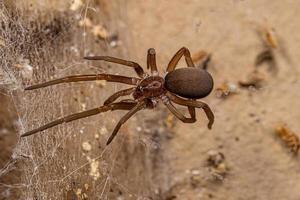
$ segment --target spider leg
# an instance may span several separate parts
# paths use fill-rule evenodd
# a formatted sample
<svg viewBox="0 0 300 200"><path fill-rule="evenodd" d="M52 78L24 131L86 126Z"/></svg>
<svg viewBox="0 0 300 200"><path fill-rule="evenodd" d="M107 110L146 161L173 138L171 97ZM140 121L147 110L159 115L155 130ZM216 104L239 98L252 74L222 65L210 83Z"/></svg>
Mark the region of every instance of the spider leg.
<svg viewBox="0 0 300 200"><path fill-rule="evenodd" d="M129 95L134 92L136 88L134 87L130 88L122 90L121 90L115 93L105 100L104 105L107 105L113 102L120 97L123 96Z"/></svg>
<svg viewBox="0 0 300 200"><path fill-rule="evenodd" d="M156 62L156 53L154 48L150 48L149 50L148 48L147 61L147 69L149 69L150 67L152 75L158 75L158 72Z"/></svg>
<svg viewBox="0 0 300 200"><path fill-rule="evenodd" d="M40 127L27 132L21 135L21 137L23 137L31 135L42 131L58 125L63 123L67 123L75 120L87 117L98 114L104 112L116 110L129 110L135 107L136 105L136 103L132 103L118 102L119 103L115 103L108 105L103 106L89 110L73 114L60 118L44 125Z"/></svg>
<svg viewBox="0 0 300 200"><path fill-rule="evenodd" d="M180 105L185 105L185 106L201 108L203 109L209 121L208 126L209 129L211 129L214 122L214 115L210 108L206 103L198 101L192 100L188 100L177 96L169 92L166 95L174 102Z"/></svg>
<svg viewBox="0 0 300 200"><path fill-rule="evenodd" d="M195 107L188 106L188 110L190 114L191 118L195 118L196 121L196 116Z"/></svg>
<svg viewBox="0 0 300 200"><path fill-rule="evenodd" d="M183 122L186 123L194 123L196 120L195 112L195 108L193 107L187 107L189 108L189 112L191 116L190 118L184 116L171 102L171 101L167 100L169 101L164 102L164 103L166 106L171 112L172 113L179 119Z"/></svg>
<svg viewBox="0 0 300 200"><path fill-rule="evenodd" d="M185 47L183 47L179 50L178 50L170 61L167 68L167 72L173 71L176 67L178 63L182 56L186 57L185 58L186 64L187 62L188 67L195 67L191 57L190 51Z"/></svg>
<svg viewBox="0 0 300 200"><path fill-rule="evenodd" d="M106 144L109 145L117 134L122 125L131 117L137 112L142 109L145 108L146 104L143 100L142 102L140 102L133 107L127 114L122 117L114 129Z"/></svg>
<svg viewBox="0 0 300 200"><path fill-rule="evenodd" d="M86 75L77 75L69 76L61 78L56 79L42 83L30 86L25 88L25 90L31 90L45 87L62 83L78 82L83 81L84 81L105 80L109 82L117 82L132 85L136 85L140 79L132 77L128 77L116 75L108 74L90 74Z"/></svg>
<svg viewBox="0 0 300 200"><path fill-rule="evenodd" d="M132 99L123 99L119 101L121 102L132 103L136 103L136 100Z"/></svg>
<svg viewBox="0 0 300 200"><path fill-rule="evenodd" d="M89 60L103 60L108 62L115 63L123 65L134 68L139 77L143 78L145 74L145 73L143 69L138 63L121 59L113 57L107 56L87 56L83 58Z"/></svg>

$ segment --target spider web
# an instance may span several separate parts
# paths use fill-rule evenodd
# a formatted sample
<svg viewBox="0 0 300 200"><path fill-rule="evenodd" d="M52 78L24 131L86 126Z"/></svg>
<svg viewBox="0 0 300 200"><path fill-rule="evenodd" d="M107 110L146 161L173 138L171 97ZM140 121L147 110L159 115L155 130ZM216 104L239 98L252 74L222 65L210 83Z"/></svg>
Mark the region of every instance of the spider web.
<svg viewBox="0 0 300 200"><path fill-rule="evenodd" d="M13 184L0 183L1 187L13 189L19 188L24 199L149 199L160 195L160 185L155 185L155 180L161 180L161 185L165 184L168 176L167 168L162 167L163 151L158 142L165 129L159 129L161 124L153 121L143 122L135 117L129 120L132 122L124 126L110 147L105 145L106 140L123 112L102 114L55 127L30 137L19 139L11 159L0 171L0 177L17 167L21 173L20 182ZM60 85L27 92L23 91L24 86L67 75L105 72L126 74L131 72L122 68L110 67L101 63L89 63L82 61L83 55L95 53L120 54L119 50L110 48L108 43L99 41L95 44L95 39L89 32L88 27L79 27L78 22L89 17L96 23L104 23L113 30L118 31L118 24L123 14L119 12L121 4L106 5L100 1L87 1L83 7L76 12L52 10L41 8L34 11L22 4L18 6L1 4L1 39L5 42L0 50L1 56L1 85L12 98L18 114L18 129L20 134L65 115L100 106L104 99L114 92L125 87L118 85L107 85L91 82ZM115 19L110 24L104 10L109 8ZM136 116L146 116L143 111ZM156 113L153 119L164 113Z"/></svg>

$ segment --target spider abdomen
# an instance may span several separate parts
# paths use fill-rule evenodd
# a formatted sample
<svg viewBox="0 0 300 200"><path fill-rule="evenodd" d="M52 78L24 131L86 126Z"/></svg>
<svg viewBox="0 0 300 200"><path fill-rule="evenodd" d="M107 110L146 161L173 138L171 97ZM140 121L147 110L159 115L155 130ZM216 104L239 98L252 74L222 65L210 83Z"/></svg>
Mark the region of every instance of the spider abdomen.
<svg viewBox="0 0 300 200"><path fill-rule="evenodd" d="M190 67L188 68L180 68L170 72L166 75L165 80L165 88L169 91L183 97L188 98L192 98L197 99L202 98L208 95L212 91L213 87L213 81L212 77L206 70L195 68Z"/></svg>

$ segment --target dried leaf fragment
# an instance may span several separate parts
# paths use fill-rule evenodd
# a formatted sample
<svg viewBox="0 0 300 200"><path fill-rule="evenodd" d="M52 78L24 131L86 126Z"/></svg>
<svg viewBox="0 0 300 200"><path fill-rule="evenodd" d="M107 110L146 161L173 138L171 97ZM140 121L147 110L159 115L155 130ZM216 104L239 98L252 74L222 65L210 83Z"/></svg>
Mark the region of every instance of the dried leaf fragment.
<svg viewBox="0 0 300 200"><path fill-rule="evenodd" d="M241 87L247 87L245 88L252 87L258 89L262 87L264 82L266 79L265 75L255 70L255 71L252 72L249 76L248 80L242 81L240 81L238 82Z"/></svg>
<svg viewBox="0 0 300 200"><path fill-rule="evenodd" d="M85 18L79 21L79 26L83 27L84 26L88 28L92 27L93 25L92 21L88 18Z"/></svg>
<svg viewBox="0 0 300 200"><path fill-rule="evenodd" d="M33 74L33 68L29 63L31 62L27 59L20 59L17 64L14 65L15 67L19 69L23 78L27 79L31 79Z"/></svg>
<svg viewBox="0 0 300 200"><path fill-rule="evenodd" d="M92 32L94 35L95 36L100 38L101 39L107 39L109 37L109 33L105 27L101 25L97 25L93 27Z"/></svg>
<svg viewBox="0 0 300 200"><path fill-rule="evenodd" d="M210 150L208 153L207 163L209 168L208 169L210 173L215 179L219 180L223 180L228 172L229 170L229 169L226 163L224 154L221 152L214 150Z"/></svg>
<svg viewBox="0 0 300 200"><path fill-rule="evenodd" d="M275 132L282 141L290 148L291 152L295 153L296 154L298 153L300 146L299 137L292 131L288 128L286 124L282 124L275 127Z"/></svg>
<svg viewBox="0 0 300 200"><path fill-rule="evenodd" d="M262 30L262 34L265 40L266 44L270 46L275 49L276 48L278 47L278 41L276 36L275 29L273 28L268 27L264 27Z"/></svg>
<svg viewBox="0 0 300 200"><path fill-rule="evenodd" d="M239 93L238 92L238 89L236 84L232 83L226 81L216 88L217 96L217 97L221 98L225 98L230 95L235 94Z"/></svg>

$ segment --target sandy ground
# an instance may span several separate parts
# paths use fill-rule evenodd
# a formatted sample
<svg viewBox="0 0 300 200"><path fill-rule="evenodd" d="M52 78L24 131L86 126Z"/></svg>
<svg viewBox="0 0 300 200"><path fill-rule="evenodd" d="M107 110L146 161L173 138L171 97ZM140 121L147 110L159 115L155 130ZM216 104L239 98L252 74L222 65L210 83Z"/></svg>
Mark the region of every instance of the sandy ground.
<svg viewBox="0 0 300 200"><path fill-rule="evenodd" d="M138 6L138 9L132 9L128 14L128 22L132 30L133 56L136 52L137 57L144 62L145 54L139 49L146 49L151 46L157 50L159 67L163 71L171 56L182 46L189 47L192 53L203 49L213 53L212 67L208 70L212 73L217 87L225 81L236 83L246 78L249 73L253 70L255 57L260 51L260 41L255 32L256 23L262 26L270 26L274 27L291 62L279 52L277 56L279 71L277 75L271 75L261 90L255 92L243 91L225 100L217 99L213 94L204 100L215 110L216 120L213 130L209 131L205 128L206 119L201 117L200 123L190 125L177 123L174 138L170 141L167 154L171 157L169 161L172 177L172 182L175 188L173 192L179 199L206 199L209 194L216 199L300 199L299 170L299 161L286 152L274 137L273 132L273 126L278 122L282 121L288 123L293 130L299 130L299 104L297 91L299 90L299 69L297 65L299 57L297 26L299 17L296 9L300 5L291 1L227 1L222 3L215 1L172 1L172 3L163 3L159 1L140 3L136 5L136 1L130 1L127 6L128 9ZM231 171L222 184L217 184L201 179L197 188L192 191L188 185L191 169L197 169L202 173L207 153L211 149L221 151L225 156ZM198 111L199 116L203 116L202 111Z"/></svg>
<svg viewBox="0 0 300 200"><path fill-rule="evenodd" d="M213 54L208 69L215 81L215 89L221 86L226 81L236 87L236 93L220 99L215 91L203 100L210 105L215 114L215 122L211 131L206 128L207 120L202 110L197 111L198 122L194 124L184 124L169 115L166 108L160 106L154 110L141 111L123 127L118 137L111 146L105 147L105 139L123 113L109 113L61 126L45 132L42 136L36 136L22 141L10 142L5 141L15 141L15 135L8 139L8 134L1 134L1 143L7 144L6 151L1 151L1 167L13 159L8 158L8 153L14 145L18 155L24 154L29 155L29 159L18 159L18 172L14 171L1 177L1 199L11 199L11 192L15 191L24 198L54 199L214 199L250 200L255 199L277 199L300 200L300 171L299 154L294 155L274 133L274 127L279 123L284 123L300 137L299 68L299 15L300 4L295 1L236 1L175 0L171 1L136 1L130 0L111 3L105 1L93 2L87 16L95 23L104 23L111 32L117 32L122 43L119 47L113 48L106 42L95 39L88 27L84 29L76 24L57 38L65 38L54 47L49 44L53 50L50 54L44 53L42 62L34 62L34 66L50 61L46 66L35 68L34 80L22 82L26 84L75 73L108 72L128 75L133 73L121 67L116 67L82 61L81 56L92 53L113 55L135 61L145 66L147 48L156 48L158 65L162 76L170 59L177 50L183 46L188 47L193 55L203 49ZM60 86L34 93L24 93L20 88L10 96L17 103L16 107L17 113L23 123L20 130L33 128L57 117L99 105L110 94L124 87L119 85L88 83L64 87ZM279 47L272 49L277 67L266 63L256 67L255 60L258 54L265 49L257 30L274 28ZM259 89L240 88L237 82L247 80L255 68L264 78ZM71 22L79 22L75 15L84 11L64 12L69 9L69 4L63 4L57 12L63 12ZM82 145L85 141L91 145L91 151L85 151ZM47 10L55 16L53 9L58 5L54 2L52 8L49 3ZM4 111L0 113L13 113L11 109ZM93 174L93 164L98 166ZM16 178L16 173L21 173L20 178ZM82 38L82 32L86 32L86 37ZM89 65L87 70L81 65ZM185 63L181 61L180 66L184 67ZM17 114L10 114L14 119ZM46 101L43 96L50 97ZM47 6L40 4L42 9Z"/></svg>

